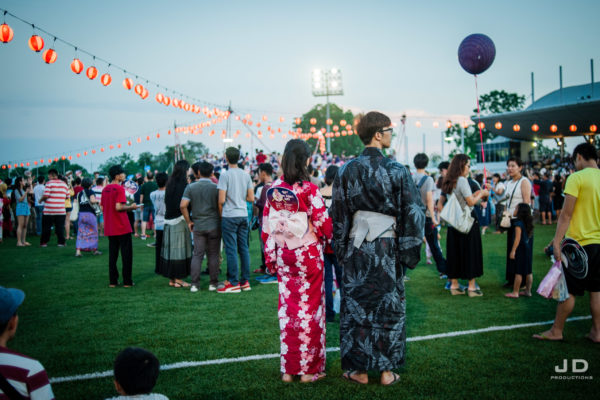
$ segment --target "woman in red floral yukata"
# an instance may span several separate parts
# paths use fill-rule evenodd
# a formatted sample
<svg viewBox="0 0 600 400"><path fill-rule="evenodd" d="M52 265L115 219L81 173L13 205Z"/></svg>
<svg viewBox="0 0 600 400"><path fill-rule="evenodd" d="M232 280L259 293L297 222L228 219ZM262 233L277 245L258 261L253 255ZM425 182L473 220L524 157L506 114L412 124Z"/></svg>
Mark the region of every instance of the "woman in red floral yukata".
<svg viewBox="0 0 600 400"><path fill-rule="evenodd" d="M310 157L310 150L307 144L301 140L295 139L288 142L284 151L282 165L284 175L273 183L267 194L267 201L263 214L263 238L265 245L266 266L272 273L277 273L279 284L279 311L281 351L281 379L285 382L292 382L298 374L301 382L313 382L325 377L325 329L326 325L324 289L323 250L325 243L330 242L332 235L332 224L318 187L310 182L307 167Z"/></svg>

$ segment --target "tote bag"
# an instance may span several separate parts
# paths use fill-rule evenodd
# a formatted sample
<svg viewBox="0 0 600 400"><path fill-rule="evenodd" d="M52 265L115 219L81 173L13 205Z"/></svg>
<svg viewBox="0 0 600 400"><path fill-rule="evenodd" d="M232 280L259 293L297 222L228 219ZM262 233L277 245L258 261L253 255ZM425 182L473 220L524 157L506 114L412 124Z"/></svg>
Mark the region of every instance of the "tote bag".
<svg viewBox="0 0 600 400"><path fill-rule="evenodd" d="M77 195L73 201L72 208L70 216L70 221L73 222L77 221L78 220L79 208L79 202L77 197Z"/></svg>
<svg viewBox="0 0 600 400"><path fill-rule="evenodd" d="M455 229L462 233L466 234L470 231L475 219L471 215L471 208L467 206L463 210L455 194L453 192L450 196L440 215L440 217Z"/></svg>

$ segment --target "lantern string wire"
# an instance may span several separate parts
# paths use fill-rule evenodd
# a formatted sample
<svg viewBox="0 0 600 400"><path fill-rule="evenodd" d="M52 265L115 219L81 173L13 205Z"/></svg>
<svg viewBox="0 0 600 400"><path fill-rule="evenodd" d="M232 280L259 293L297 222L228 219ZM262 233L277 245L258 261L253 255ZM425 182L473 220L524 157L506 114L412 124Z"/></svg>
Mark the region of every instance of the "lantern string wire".
<svg viewBox="0 0 600 400"><path fill-rule="evenodd" d="M0 8L0 9L4 14L4 19L7 14L21 22L32 27L35 35L35 29L51 37L54 37L54 42L56 40L81 52L108 65L113 65L114 68L123 71L124 75L128 73L125 68L121 67L102 58L98 57L92 53L84 49L82 49L72 43L36 26L32 23L21 18L5 9ZM189 99L207 106L216 107L220 109L226 109L227 106L195 98L191 96L185 95L180 92L176 91L140 75L130 73L131 75L135 75L136 79L140 78L147 81L168 92L182 96L184 96Z"/></svg>

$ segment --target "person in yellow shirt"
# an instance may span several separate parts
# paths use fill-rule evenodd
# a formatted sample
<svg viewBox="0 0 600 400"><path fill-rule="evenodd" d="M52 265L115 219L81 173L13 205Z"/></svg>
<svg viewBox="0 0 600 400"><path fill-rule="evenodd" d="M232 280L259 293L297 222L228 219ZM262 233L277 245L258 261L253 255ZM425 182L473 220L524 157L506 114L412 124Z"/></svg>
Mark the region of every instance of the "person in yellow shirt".
<svg viewBox="0 0 600 400"><path fill-rule="evenodd" d="M577 171L568 178L564 191L565 197L563 208L558 221L555 235L552 242L555 260L562 261L561 242L565 236L574 239L582 246L588 257L588 273L584 279L576 279L566 272L565 276L570 298L558 304L555 319L552 327L548 330L532 337L542 340L562 340L564 326L575 305L575 296L583 296L585 291L590 292L590 306L592 317L592 327L586 338L595 343L600 343L600 170L598 166L598 153L594 146L588 143L581 143L574 149L572 158Z"/></svg>

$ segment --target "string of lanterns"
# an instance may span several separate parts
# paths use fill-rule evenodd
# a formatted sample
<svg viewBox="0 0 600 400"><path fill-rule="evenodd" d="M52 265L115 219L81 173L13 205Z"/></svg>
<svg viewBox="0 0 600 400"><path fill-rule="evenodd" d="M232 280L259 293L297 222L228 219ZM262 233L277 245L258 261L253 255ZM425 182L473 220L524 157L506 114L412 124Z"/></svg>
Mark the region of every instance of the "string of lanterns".
<svg viewBox="0 0 600 400"><path fill-rule="evenodd" d="M58 57L55 47L57 40L74 49L76 55L70 65L71 72L79 75L85 70L86 77L91 80L95 80L99 76L99 71L95 64L97 60L106 64L108 70L112 68L122 71L125 77L122 84L127 91L132 89L143 101L151 94L146 86L155 85L158 90L155 97L157 102L166 106L171 105L176 108L197 114L202 112L210 119L213 115L223 116L227 107L194 98L166 87L160 84L140 76L101 58L66 41L5 10L0 8L3 15L4 20L0 27L0 42L5 44L11 42L14 37L14 30L6 22L6 14L32 27L33 33L28 42L29 48L37 54L43 50L42 59L46 64L54 64ZM113 80L111 75L108 71L100 75L100 83L105 87L111 85ZM84 63L78 57L78 52L84 53L92 57L92 64L85 69ZM44 50L45 44L44 40L40 35L36 34L36 30L44 33L53 38L51 47ZM135 76L136 82L126 75ZM196 103L204 104L203 108ZM145 87L141 82L145 81ZM166 95L170 92L171 96ZM188 101L183 100L185 97Z"/></svg>
<svg viewBox="0 0 600 400"><path fill-rule="evenodd" d="M538 132L540 129L539 124L533 123L530 128L532 132ZM589 125L589 132L596 134L598 128L595 124ZM569 131L574 133L578 131L579 128L574 124L569 125ZM558 127L556 124L552 124L549 128L552 133L556 133L558 131ZM502 130L503 126L501 122L499 121L494 124L494 128L497 130ZM521 130L521 126L519 124L515 124L511 127L514 132L518 132ZM479 122L482 129L486 126L483 122Z"/></svg>

